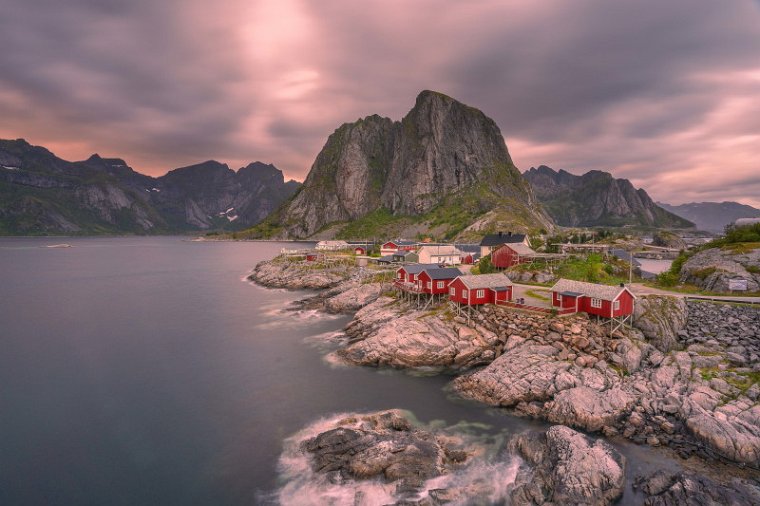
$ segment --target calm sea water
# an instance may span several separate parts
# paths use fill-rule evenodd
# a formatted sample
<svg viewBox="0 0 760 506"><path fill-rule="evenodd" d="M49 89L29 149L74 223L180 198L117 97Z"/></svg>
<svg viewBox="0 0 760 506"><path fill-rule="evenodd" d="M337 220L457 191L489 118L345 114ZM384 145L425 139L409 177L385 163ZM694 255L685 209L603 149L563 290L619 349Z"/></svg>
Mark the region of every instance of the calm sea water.
<svg viewBox="0 0 760 506"><path fill-rule="evenodd" d="M256 262L276 255L283 243L198 243L165 236L157 238L0 239L0 505L244 505L264 503L267 495L279 487L277 463L285 438L318 419L336 413L396 408L409 409L422 421L487 423L492 431L516 432L538 424L453 398L445 389L450 377L423 377L366 368L335 367L323 358L334 347L329 338L349 321L349 317L285 310L289 303L308 293L264 289L243 281ZM623 444L620 448L629 457L629 475L673 462L646 449ZM50 250L47 245L66 241L74 247ZM625 503L636 499L629 489Z"/></svg>

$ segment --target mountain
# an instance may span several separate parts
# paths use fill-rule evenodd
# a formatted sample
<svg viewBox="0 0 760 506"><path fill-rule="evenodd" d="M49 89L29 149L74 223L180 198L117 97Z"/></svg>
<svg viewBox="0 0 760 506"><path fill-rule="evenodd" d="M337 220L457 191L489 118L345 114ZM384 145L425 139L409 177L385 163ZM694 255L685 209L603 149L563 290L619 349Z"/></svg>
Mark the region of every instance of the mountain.
<svg viewBox="0 0 760 506"><path fill-rule="evenodd" d="M400 122L374 115L340 126L329 138L314 162L304 184L295 196L261 226L251 231L252 236L271 235L295 238L314 237L366 237L379 234L391 235L434 234L446 237L477 235L502 228L524 231L533 228L550 228L552 224L512 161L498 126L482 112L438 92L422 91L409 113Z"/></svg>
<svg viewBox="0 0 760 506"><path fill-rule="evenodd" d="M589 171L581 176L577 176L563 170L556 171L549 167L543 165L525 172L524 176L531 185L535 193L557 224L564 226L619 226L628 225L663 228L683 228L695 226L692 223L657 206L643 189L637 189L626 179L617 179L607 172L597 171Z"/></svg>
<svg viewBox="0 0 760 506"><path fill-rule="evenodd" d="M165 233L222 228L244 228L257 223L295 193L299 184L292 181L285 183L282 172L271 165L255 162L235 172L225 165L213 161L174 170L158 179L135 172L124 160L93 155L85 161L69 162L59 158L45 148L31 145L24 140L0 140L0 235L124 233Z"/></svg>
<svg viewBox="0 0 760 506"><path fill-rule="evenodd" d="M715 232L723 232L725 226L732 223L739 218L753 218L760 217L760 210L753 207L735 202L725 201L727 202L710 202L690 203L679 205L672 205L658 202L658 205L670 212L695 223L700 230Z"/></svg>

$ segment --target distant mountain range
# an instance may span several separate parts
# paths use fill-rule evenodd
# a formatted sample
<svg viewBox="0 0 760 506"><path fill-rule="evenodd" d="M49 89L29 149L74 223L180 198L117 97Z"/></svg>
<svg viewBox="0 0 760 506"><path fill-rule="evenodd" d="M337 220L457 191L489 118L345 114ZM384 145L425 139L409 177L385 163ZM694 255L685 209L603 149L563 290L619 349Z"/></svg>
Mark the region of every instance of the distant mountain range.
<svg viewBox="0 0 760 506"><path fill-rule="evenodd" d="M672 205L658 202L658 205L672 213L694 222L700 230L715 232L723 232L725 226L741 218L755 218L760 217L760 210L748 205L728 201L726 202L710 202L690 203L679 205Z"/></svg>
<svg viewBox="0 0 760 506"><path fill-rule="evenodd" d="M0 140L0 235L130 233L172 233L211 229L240 229L258 223L282 202L294 194L301 184L294 181L285 182L282 172L272 165L255 162L234 172L225 164L213 161L174 170L158 179L135 172L124 160L93 155L85 161L73 162L62 160L46 149L20 140Z"/></svg>
<svg viewBox="0 0 760 506"><path fill-rule="evenodd" d="M557 224L563 226L575 227L596 226L621 226L628 225L661 228L683 228L694 227L693 223L656 205L644 189L636 189L629 180L614 178L610 173L599 171L590 171L580 176L575 175L563 170L556 171L549 167L542 165L524 172L524 176L531 185L537 197Z"/></svg>
<svg viewBox="0 0 760 506"><path fill-rule="evenodd" d="M325 238L330 237L360 238L378 236L409 236L430 234L447 238L479 237L485 232L500 230L526 231L553 227L551 222L511 159L497 124L482 112L443 94L424 90L418 96L414 106L400 122L375 115L342 125L329 138L313 164L303 186L295 196L261 225L248 232L251 237Z"/></svg>

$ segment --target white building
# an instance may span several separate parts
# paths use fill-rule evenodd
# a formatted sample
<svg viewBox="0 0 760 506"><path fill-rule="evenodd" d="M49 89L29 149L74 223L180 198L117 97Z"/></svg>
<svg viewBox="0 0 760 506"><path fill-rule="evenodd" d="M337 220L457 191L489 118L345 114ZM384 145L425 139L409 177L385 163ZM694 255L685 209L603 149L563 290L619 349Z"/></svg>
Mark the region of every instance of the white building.
<svg viewBox="0 0 760 506"><path fill-rule="evenodd" d="M325 251L333 251L353 249L346 241L340 240L322 240L324 241L319 241L315 247L315 249Z"/></svg>
<svg viewBox="0 0 760 506"><path fill-rule="evenodd" d="M462 258L465 254L454 246L452 245L422 245L417 252L419 258L418 261L422 264L436 264L459 265Z"/></svg>

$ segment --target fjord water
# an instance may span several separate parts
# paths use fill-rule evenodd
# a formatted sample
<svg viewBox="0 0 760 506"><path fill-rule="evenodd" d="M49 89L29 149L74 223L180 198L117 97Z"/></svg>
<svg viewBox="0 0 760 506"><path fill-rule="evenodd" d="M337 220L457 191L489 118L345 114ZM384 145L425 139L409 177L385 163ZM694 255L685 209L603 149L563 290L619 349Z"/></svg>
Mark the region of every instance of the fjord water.
<svg viewBox="0 0 760 506"><path fill-rule="evenodd" d="M122 505L261 504L279 487L277 461L286 438L319 419L337 413L396 408L411 410L422 422L488 424L491 432L515 432L538 424L453 398L444 389L450 378L439 376L418 377L403 373L332 365L323 358L333 345L329 337L349 322L349 317L285 310L289 303L309 293L265 289L244 281L245 274L259 261L273 257L284 243L190 242L178 237L150 238L0 239L0 504ZM624 503L635 499L629 485L633 474L669 460L646 449L622 445L629 460L629 484ZM61 241L71 244L72 248L46 248Z"/></svg>

